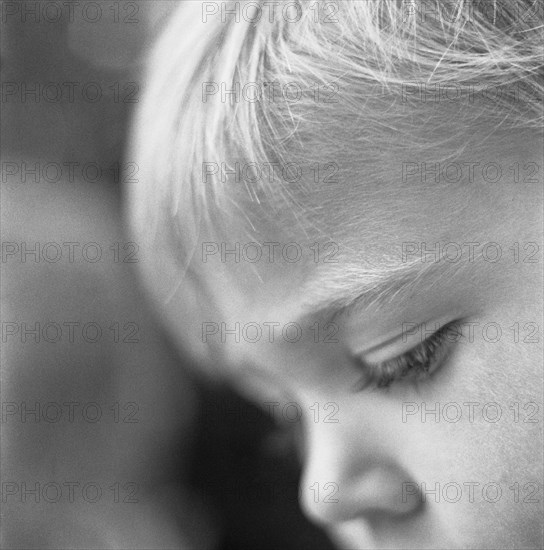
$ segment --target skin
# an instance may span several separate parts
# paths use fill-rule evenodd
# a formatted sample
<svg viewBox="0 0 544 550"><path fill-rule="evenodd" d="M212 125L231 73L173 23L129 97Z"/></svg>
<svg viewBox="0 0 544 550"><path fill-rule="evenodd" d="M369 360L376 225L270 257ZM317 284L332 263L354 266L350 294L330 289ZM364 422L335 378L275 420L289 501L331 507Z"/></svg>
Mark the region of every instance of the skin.
<svg viewBox="0 0 544 550"><path fill-rule="evenodd" d="M140 265L149 290L163 316L165 325L185 352L189 351L203 369L225 379L268 411L270 402L277 402L276 418L285 404L295 402L303 417L294 426L304 474L300 486L300 505L309 518L326 529L339 548L540 548L542 544L542 253L542 156L539 139L528 142L515 135L507 143L481 153L478 159L500 163L505 169L513 163L537 162L540 168L535 181L515 184L506 176L494 185L477 176L473 182L400 185L400 162L388 165L395 190L381 195L352 192L343 223L334 223L333 207L323 215L326 233L339 245L338 264L278 261L274 263L222 262L217 254L204 263L200 254L204 242L293 241L308 245L305 235L283 234L276 224L258 227L262 238L248 239L234 223L227 239L203 234L192 265L181 286L171 293L179 274L173 265L162 263L160 273L155 266L167 251L147 246L148 260ZM355 263L383 264L385 250L401 268L401 242L461 243L470 242L498 242L504 254L497 264L481 259L453 265L443 262L407 290L370 303L334 318L337 342L314 341L313 323L323 328L333 314L339 314L331 300L327 308L327 285L334 277L352 285L347 275ZM388 389L369 388L357 393L352 390L366 371L353 358L361 355L371 363L391 359L416 346L433 332L435 323L442 325L453 321L465 323L459 342L447 344L448 355L425 381L398 380ZM220 333L202 337L204 322L220 325L275 322L281 327L293 321L302 327L302 337L295 343L286 342L278 331L272 344L266 332L256 343L227 334L222 342ZM462 414L456 423L420 413L425 403L427 410L450 403L458 404ZM418 332L402 341L404 323L426 324L429 334ZM311 281L322 289L320 309L311 308ZM523 245L532 242L539 247L533 263L527 262ZM503 333L496 343L493 331L483 334L482 326L497 322ZM494 423L495 409L482 409L490 401L499 404L503 416ZM439 494L422 501L422 484L432 491L438 483ZM144 247L148 237L137 220L131 220ZM327 204L327 189L317 190L316 203ZM521 257L516 263L511 246L520 242ZM365 174L354 159L349 173ZM494 503L495 495L493 483L500 485L502 495ZM520 332L516 342L512 326L519 322ZM468 402L476 403L473 417L469 415ZM323 421L330 411L338 422ZM409 405L418 411L403 418ZM456 417L456 408L445 411L449 418ZM390 262L392 284L398 284L394 271ZM468 153L459 162L477 159ZM316 422L316 402L321 414ZM530 327L537 330L529 339Z"/></svg>

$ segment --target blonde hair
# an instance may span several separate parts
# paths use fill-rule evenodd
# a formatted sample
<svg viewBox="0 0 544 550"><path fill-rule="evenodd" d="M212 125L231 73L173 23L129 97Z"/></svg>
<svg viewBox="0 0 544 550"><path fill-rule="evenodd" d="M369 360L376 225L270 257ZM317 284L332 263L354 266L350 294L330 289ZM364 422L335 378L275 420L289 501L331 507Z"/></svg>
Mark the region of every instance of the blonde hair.
<svg viewBox="0 0 544 550"><path fill-rule="evenodd" d="M538 0L450 1L351 0L329 1L301 0L291 2L302 16L296 20L280 7L274 16L264 9L268 1L238 2L183 1L158 41L149 60L146 91L135 120L129 157L139 165L138 182L129 187L132 223L146 226L146 239L162 241L176 258L181 278L194 253L201 225L219 225L221 216L249 216L243 202L302 213L300 193L307 192L312 182L294 186L279 178L248 178L239 187L225 181L219 172L203 179L203 164L211 162L232 166L237 159L253 166L294 161L310 163L325 156L344 158L356 155L364 164L369 186L392 185L384 176L384 163L393 150L407 155L428 151L441 158L451 158L476 142L481 146L490 131L517 128L531 133L542 125L543 60L542 53L542 16ZM294 82L303 95L298 101L226 100L219 94L204 98L202 90L215 90L220 82L228 91L249 83L273 83L283 90ZM499 85L509 89L490 100L464 101L440 100L441 91L450 89L467 97L476 89ZM316 101L315 90L336 91L336 102ZM438 100L428 101L428 95L438 94Z"/></svg>

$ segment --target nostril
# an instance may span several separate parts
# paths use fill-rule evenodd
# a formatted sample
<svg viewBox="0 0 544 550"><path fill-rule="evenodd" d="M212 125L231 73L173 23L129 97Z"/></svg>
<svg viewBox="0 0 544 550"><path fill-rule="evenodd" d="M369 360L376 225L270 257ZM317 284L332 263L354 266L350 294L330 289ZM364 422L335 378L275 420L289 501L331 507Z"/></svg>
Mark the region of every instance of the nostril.
<svg viewBox="0 0 544 550"><path fill-rule="evenodd" d="M395 511L390 508L386 509L378 507L374 508L367 508L364 513L365 520L371 525L376 526L382 523L394 521L397 525L398 524L412 520L423 512L426 505L421 498L420 500L401 510Z"/></svg>
<svg viewBox="0 0 544 550"><path fill-rule="evenodd" d="M346 478L341 482L333 482L321 475L321 481L312 481L306 476L300 488L300 503L303 511L310 520L323 526L358 519L363 519L370 524L379 524L393 522L399 523L411 520L424 512L426 506L417 484L403 481L403 472L394 468L377 465L361 471L353 478Z"/></svg>
<svg viewBox="0 0 544 550"><path fill-rule="evenodd" d="M417 485L413 483L400 481L399 473L378 468L365 474L350 489L352 497L350 520L361 516L372 525L392 521L398 523L411 520L423 512L426 505Z"/></svg>
<svg viewBox="0 0 544 550"><path fill-rule="evenodd" d="M400 481L400 476L393 473L389 475L384 471L378 471L369 475L359 486L360 493L359 500L359 506L362 513L369 519L387 516L399 521L411 519L422 512L426 505L417 484L410 482Z"/></svg>
<svg viewBox="0 0 544 550"><path fill-rule="evenodd" d="M427 505L417 484L412 482L402 482L400 489L398 508L396 512L392 510L392 515L396 517L399 521L412 519L415 516L423 512Z"/></svg>

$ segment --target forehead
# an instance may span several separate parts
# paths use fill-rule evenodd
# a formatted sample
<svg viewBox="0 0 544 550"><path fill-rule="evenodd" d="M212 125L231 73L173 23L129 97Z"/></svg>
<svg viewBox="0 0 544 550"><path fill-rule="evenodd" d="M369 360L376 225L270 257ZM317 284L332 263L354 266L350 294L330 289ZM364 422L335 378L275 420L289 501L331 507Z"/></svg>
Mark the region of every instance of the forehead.
<svg viewBox="0 0 544 550"><path fill-rule="evenodd" d="M412 310L427 307L432 301L446 304L445 296L462 296L477 303L482 286L497 286L500 278L507 279L515 266L511 262L496 270L496 264L479 261L463 266L461 262L433 264L423 253L424 248L433 250L437 243L462 245L465 253L469 250L463 243L499 242L506 251L514 240L540 241L542 223L541 212L534 209L542 202L542 154L539 141L511 133L497 146L484 145L467 149L451 161L445 161L437 152L406 155L391 148L383 152L381 164L372 168L348 146L340 153L341 143L325 156L321 146L311 158L333 159L339 166L336 182L315 181L312 173L303 186L294 187L292 204L263 200L258 203L242 200L243 192L230 201L237 205L217 228L201 227L189 272L181 282L178 269L168 270L170 281L163 288L177 288L176 293L157 291L180 346L204 363L243 361L249 348L243 345L234 346L205 342L202 335L204 322L233 328L237 323L294 322L330 305L332 312L361 292L361 283L371 282L376 272L402 282L401 274L410 259L423 270L433 266L435 279L451 284L434 285L430 278L421 278L412 295L401 296L411 304ZM394 307L404 307L394 289L390 293L393 308L358 308L359 316L372 320L360 330L379 332L392 328L379 320L394 317ZM150 270L151 283L156 289L164 276ZM415 246L419 254L403 257L406 246ZM462 172L459 181L451 181L456 167ZM299 162L303 167L309 156L300 155ZM298 261L287 260L300 253ZM496 169L503 172L496 181ZM524 171L536 166L537 172Z"/></svg>
<svg viewBox="0 0 544 550"><path fill-rule="evenodd" d="M406 257L406 250L435 249L436 243L453 243L453 249L466 243L495 241L513 234L506 221L523 219L526 198L535 197L536 186L514 187L505 175L520 158L520 152L514 149L494 151L487 146L485 153L474 151L453 161L441 161L427 155L406 157L391 154L379 177L353 154L337 156L335 182L318 181L298 193L292 209L263 202L258 205L245 202L243 210L250 220L251 231L235 216L226 227L221 237L210 235L201 247L210 253L198 256L195 271L201 273L208 294L216 305L218 314L230 320L268 314L293 316L301 314L306 302L313 297L332 304L354 296L362 285L371 286L373 281L381 282L388 275L402 279L411 261L418 263L421 272L428 270L429 264L416 255ZM490 184L498 169L504 173L502 180ZM458 266L446 265L443 276Z"/></svg>

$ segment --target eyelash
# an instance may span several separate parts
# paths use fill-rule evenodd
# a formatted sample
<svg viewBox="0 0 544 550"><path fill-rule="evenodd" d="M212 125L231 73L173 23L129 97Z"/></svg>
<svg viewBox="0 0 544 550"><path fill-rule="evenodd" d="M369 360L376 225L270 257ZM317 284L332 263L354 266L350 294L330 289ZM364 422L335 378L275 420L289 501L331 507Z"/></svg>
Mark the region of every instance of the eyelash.
<svg viewBox="0 0 544 550"><path fill-rule="evenodd" d="M444 361L449 352L450 345L454 341L447 336L454 330L456 336L460 336L459 329L454 323L450 323L437 331L428 338L407 352L392 359L373 365L366 362L361 358L355 358L358 367L364 369L366 375L356 384L356 392L371 388L383 390L389 388L392 384L408 377L414 380L421 380L428 379L434 372L434 368L439 364Z"/></svg>

